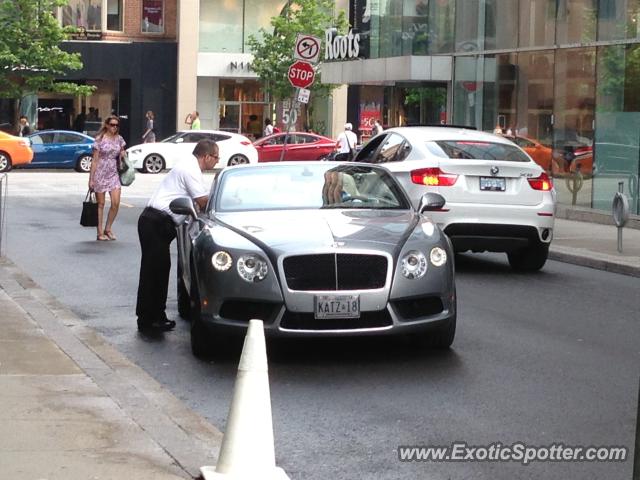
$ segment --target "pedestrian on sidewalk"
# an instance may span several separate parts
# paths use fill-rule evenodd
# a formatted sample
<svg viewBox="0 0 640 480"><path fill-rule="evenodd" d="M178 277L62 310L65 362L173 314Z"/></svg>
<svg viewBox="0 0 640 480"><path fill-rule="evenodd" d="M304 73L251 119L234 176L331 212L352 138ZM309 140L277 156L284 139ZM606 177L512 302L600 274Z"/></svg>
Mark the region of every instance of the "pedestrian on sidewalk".
<svg viewBox="0 0 640 480"><path fill-rule="evenodd" d="M121 194L121 184L118 172L119 165L125 153L125 140L118 134L119 124L119 117L112 115L106 118L101 128L98 132L93 146L93 155L88 183L89 189L95 192L98 208L97 241L117 240L112 231L112 226L118 213ZM110 206L104 228L103 223L106 192L109 192L110 200Z"/></svg>
<svg viewBox="0 0 640 480"><path fill-rule="evenodd" d="M199 113L198 111L194 111L191 113L187 114L187 116L185 119L185 123L187 124L189 129L194 130L200 130L201 126L201 123L199 117Z"/></svg>
<svg viewBox="0 0 640 480"><path fill-rule="evenodd" d="M337 141L338 154L347 154L344 156L348 156L348 160L352 159L354 155L357 142L357 136L352 130L353 127L351 123L346 123L344 126L344 131L338 136Z"/></svg>
<svg viewBox="0 0 640 480"><path fill-rule="evenodd" d="M146 118L145 131L142 136L143 142L146 143L153 143L156 141L155 128L155 117L154 112L150 110L146 112L145 117Z"/></svg>
<svg viewBox="0 0 640 480"><path fill-rule="evenodd" d="M201 140L196 145L191 156L179 160L173 168L164 178L140 215L138 222L138 233L142 253L136 310L138 329L142 331L168 331L175 328L176 322L168 319L165 312L171 263L170 256L170 244L176 236L176 226L184 222L184 217L171 213L169 206L174 199L189 196L200 210L206 208L209 190L205 185L202 172L214 168L220 158L217 144L210 140Z"/></svg>

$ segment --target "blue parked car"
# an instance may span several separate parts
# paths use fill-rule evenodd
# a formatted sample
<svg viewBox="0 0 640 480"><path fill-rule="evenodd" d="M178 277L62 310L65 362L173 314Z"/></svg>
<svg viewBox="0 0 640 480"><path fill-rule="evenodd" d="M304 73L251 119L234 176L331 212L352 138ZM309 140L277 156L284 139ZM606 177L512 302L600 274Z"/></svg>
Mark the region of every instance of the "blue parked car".
<svg viewBox="0 0 640 480"><path fill-rule="evenodd" d="M93 137L75 131L57 130L42 130L28 136L34 154L32 162L24 167L27 168L73 168L77 171L82 172L89 172L91 167L92 155L92 145L95 141Z"/></svg>

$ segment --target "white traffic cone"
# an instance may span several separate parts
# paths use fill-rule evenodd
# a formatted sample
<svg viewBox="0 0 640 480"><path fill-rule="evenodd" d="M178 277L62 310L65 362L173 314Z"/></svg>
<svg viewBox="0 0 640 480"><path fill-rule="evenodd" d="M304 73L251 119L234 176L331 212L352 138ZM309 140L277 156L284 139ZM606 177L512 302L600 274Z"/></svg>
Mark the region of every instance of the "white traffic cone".
<svg viewBox="0 0 640 480"><path fill-rule="evenodd" d="M249 326L244 342L226 428L221 447L217 465L213 467L201 467L201 472L205 480L288 480L289 478L283 470L275 465L274 443L268 374L268 368L263 324L262 320L250 320Z"/></svg>

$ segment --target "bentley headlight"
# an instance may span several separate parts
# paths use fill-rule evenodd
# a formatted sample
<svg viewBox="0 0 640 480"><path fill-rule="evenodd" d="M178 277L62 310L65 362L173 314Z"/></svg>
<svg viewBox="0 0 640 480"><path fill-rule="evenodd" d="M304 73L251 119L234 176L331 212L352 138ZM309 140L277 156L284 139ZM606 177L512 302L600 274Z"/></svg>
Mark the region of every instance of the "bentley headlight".
<svg viewBox="0 0 640 480"><path fill-rule="evenodd" d="M224 251L217 251L212 255L211 260L212 265L214 269L221 272L226 271L230 269L232 265L232 257L228 252Z"/></svg>
<svg viewBox="0 0 640 480"><path fill-rule="evenodd" d="M401 271L404 276L409 279L417 279L422 277L426 273L427 267L427 260L424 254L418 251L410 251L401 259Z"/></svg>
<svg viewBox="0 0 640 480"><path fill-rule="evenodd" d="M257 254L248 254L240 257L237 263L237 270L240 276L247 282L257 282L263 280L266 276L268 272L268 266L267 261Z"/></svg>
<svg viewBox="0 0 640 480"><path fill-rule="evenodd" d="M434 247L430 253L430 260L433 265L438 267L444 265L447 260L447 254L445 250L439 247Z"/></svg>

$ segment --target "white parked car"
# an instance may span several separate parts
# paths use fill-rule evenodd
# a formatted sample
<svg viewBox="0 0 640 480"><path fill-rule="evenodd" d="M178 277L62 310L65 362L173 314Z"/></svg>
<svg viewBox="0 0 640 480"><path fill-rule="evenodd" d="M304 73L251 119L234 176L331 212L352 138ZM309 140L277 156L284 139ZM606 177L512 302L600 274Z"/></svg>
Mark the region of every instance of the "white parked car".
<svg viewBox="0 0 640 480"><path fill-rule="evenodd" d="M414 207L418 207L421 197L428 191L439 193L447 200L443 210L430 212L430 216L450 238L456 252L472 251L506 252L510 265L517 270L533 271L542 268L546 261L553 234L556 196L552 181L541 167L534 162L520 147L500 136L471 129L435 126L431 127L400 127L387 130L370 140L355 157L356 162L382 164L393 173L408 193Z"/></svg>
<svg viewBox="0 0 640 480"><path fill-rule="evenodd" d="M184 130L177 133L159 142L153 143L145 143L133 146L127 149L128 156L135 168L148 173L158 173L164 169L171 169L178 159L192 154L194 148L197 142L204 139L209 139L217 142L220 157L218 165L222 167L243 164L258 163L258 153L250 140L243 135L227 132L211 130Z"/></svg>

